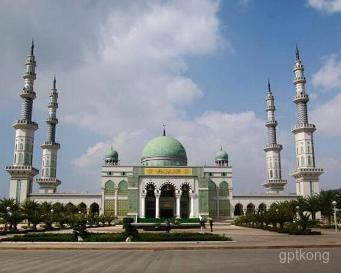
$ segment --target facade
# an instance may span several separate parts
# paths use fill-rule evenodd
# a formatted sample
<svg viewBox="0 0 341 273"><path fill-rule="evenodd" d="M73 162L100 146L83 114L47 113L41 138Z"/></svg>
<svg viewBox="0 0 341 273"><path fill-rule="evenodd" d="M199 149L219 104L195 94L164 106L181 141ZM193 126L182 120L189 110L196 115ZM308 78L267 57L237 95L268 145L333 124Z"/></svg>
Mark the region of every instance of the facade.
<svg viewBox="0 0 341 273"><path fill-rule="evenodd" d="M266 154L267 179L264 185L266 192L258 195L233 195L232 170L227 152L220 148L209 166L189 166L185 147L176 139L166 135L165 128L162 135L151 140L145 145L141 158L141 164L136 166L121 166L118 153L111 146L106 152L101 170L100 193L96 194L82 193L61 193L56 190L61 183L57 176L57 153L61 145L56 142L58 96L55 77L49 97L46 140L42 145L42 173L36 181L39 185L38 193L32 193L33 178L40 172L32 166L34 135L39 126L32 119L33 101L36 97L33 86L36 77L35 68L34 46L33 42L25 65L24 87L20 94L23 101L20 119L14 122L13 126L16 131L13 165L5 167L10 176L10 188L9 197L21 202L28 198L40 202L49 202L72 203L85 210L122 217L128 216L136 218L197 218L201 216L209 216L213 218L229 218L240 215L246 211L266 207L275 202L296 199L297 195L311 195L319 192L319 176L324 170L315 167L315 160L313 140L314 125L308 123L307 105L308 97L304 88L305 81L302 64L297 50L294 70L296 91L295 102L297 106L298 120L294 130L296 145L297 167L293 174L296 180L296 194L283 194L286 182L282 177L280 152L283 147L277 143L274 97L269 84L266 99L268 141L264 150Z"/></svg>
<svg viewBox="0 0 341 273"><path fill-rule="evenodd" d="M222 149L216 153L215 166L207 167L188 166L186 152L182 144L177 140L166 135L164 130L163 136L157 137L149 141L144 148L140 166L118 166L118 153L110 148L106 154L105 164L102 168L102 206L105 212L119 217L127 215L140 218L196 218L200 216L225 217L232 217L231 203L232 197L232 169L228 164L228 155Z"/></svg>

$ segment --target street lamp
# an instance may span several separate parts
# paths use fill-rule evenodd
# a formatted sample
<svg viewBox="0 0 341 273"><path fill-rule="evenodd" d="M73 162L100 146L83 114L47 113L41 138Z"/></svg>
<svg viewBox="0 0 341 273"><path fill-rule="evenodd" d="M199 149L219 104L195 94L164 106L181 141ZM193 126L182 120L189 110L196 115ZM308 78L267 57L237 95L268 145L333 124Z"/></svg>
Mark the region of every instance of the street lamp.
<svg viewBox="0 0 341 273"><path fill-rule="evenodd" d="M337 203L334 199L334 201L332 201L332 203L334 211L334 217L335 231L336 232L338 231L337 226L337 219L336 215L337 211L338 211L340 210L336 208Z"/></svg>
<svg viewBox="0 0 341 273"><path fill-rule="evenodd" d="M299 210L300 208L297 204L296 209L296 218L299 219Z"/></svg>

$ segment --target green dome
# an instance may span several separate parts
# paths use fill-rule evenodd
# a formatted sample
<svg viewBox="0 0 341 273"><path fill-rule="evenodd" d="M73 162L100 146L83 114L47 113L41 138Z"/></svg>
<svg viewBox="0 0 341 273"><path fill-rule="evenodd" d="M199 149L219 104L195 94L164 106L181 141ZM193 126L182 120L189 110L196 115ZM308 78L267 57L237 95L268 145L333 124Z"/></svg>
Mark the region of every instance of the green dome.
<svg viewBox="0 0 341 273"><path fill-rule="evenodd" d="M144 148L143 153L141 160L142 164L146 166L187 166L187 157L185 149L179 141L174 138L166 136L161 136L155 138L151 140L146 144Z"/></svg>
<svg viewBox="0 0 341 273"><path fill-rule="evenodd" d="M227 152L221 149L222 150L220 150L216 153L215 160L216 161L228 161L228 156Z"/></svg>
<svg viewBox="0 0 341 273"><path fill-rule="evenodd" d="M116 150L115 150L111 147L106 151L105 156L106 159L111 159L118 160L118 154Z"/></svg>

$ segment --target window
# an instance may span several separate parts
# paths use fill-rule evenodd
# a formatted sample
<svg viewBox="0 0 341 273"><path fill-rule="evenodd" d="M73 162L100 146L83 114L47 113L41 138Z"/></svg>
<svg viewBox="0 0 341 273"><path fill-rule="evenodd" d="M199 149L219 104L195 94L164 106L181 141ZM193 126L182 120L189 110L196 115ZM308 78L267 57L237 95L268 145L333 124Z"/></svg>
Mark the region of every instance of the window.
<svg viewBox="0 0 341 273"><path fill-rule="evenodd" d="M118 195L128 195L128 183L126 181L122 180L118 185L119 189L118 190Z"/></svg>
<svg viewBox="0 0 341 273"><path fill-rule="evenodd" d="M227 175L226 172L224 172L220 175L225 176Z"/></svg>
<svg viewBox="0 0 341 273"><path fill-rule="evenodd" d="M308 156L308 166L311 166L311 158L312 157Z"/></svg>
<svg viewBox="0 0 341 273"><path fill-rule="evenodd" d="M270 178L274 177L273 176L273 172L274 171L270 170Z"/></svg>
<svg viewBox="0 0 341 273"><path fill-rule="evenodd" d="M112 172L110 172L106 173L110 176L112 175Z"/></svg>
<svg viewBox="0 0 341 273"><path fill-rule="evenodd" d="M303 156L301 158L301 165L304 166L305 166L305 160Z"/></svg>

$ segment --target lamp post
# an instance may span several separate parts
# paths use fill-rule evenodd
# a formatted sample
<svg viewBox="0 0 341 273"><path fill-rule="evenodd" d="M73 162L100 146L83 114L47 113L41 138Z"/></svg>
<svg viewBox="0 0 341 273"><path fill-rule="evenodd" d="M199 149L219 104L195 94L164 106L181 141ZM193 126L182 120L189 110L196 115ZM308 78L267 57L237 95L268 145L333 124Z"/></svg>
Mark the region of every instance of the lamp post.
<svg viewBox="0 0 341 273"><path fill-rule="evenodd" d="M336 207L337 203L335 200L333 201L332 202L332 203L334 211L334 217L335 231L336 232L338 231L337 224L337 218L336 214L338 210Z"/></svg>
<svg viewBox="0 0 341 273"><path fill-rule="evenodd" d="M299 219L299 208L301 207L297 206L296 207L296 218Z"/></svg>

